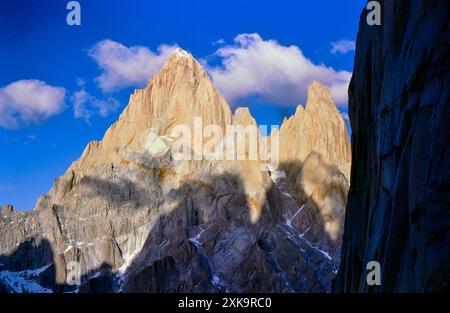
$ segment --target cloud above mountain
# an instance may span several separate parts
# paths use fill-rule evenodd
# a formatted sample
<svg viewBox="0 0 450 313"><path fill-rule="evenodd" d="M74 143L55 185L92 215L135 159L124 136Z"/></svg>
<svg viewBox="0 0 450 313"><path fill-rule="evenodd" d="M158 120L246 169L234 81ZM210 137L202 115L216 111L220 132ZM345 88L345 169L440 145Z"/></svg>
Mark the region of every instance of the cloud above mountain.
<svg viewBox="0 0 450 313"><path fill-rule="evenodd" d="M88 51L89 56L95 60L102 72L95 80L101 90L105 92L110 92L127 87L141 87L145 85L149 78L158 72L166 60L171 54L177 46L163 44L158 47L155 53L148 48L143 46L134 46L128 47L118 42L108 39L99 42Z"/></svg>
<svg viewBox="0 0 450 313"><path fill-rule="evenodd" d="M221 46L213 55L219 62L211 64L204 60L202 62L218 89L231 104L244 104L251 97L256 96L262 100L286 107L293 106L306 101L307 87L315 80L319 81L330 90L337 104L342 107L347 107L347 91L351 73L347 71L339 71L323 64L316 64L306 57L298 46L284 46L274 40L266 40L256 33L250 34L240 34L235 37L233 43L227 45L222 39ZM89 55L95 60L102 72L95 80L102 91L109 92L128 87L143 87L151 76L157 73L177 46L164 44L160 45L155 53L145 46L135 46L127 47L119 42L108 40L101 41L89 50Z"/></svg>
<svg viewBox="0 0 450 313"><path fill-rule="evenodd" d="M305 56L299 47L293 45L285 47L274 40L265 40L258 34L241 34L235 37L233 44L224 46L218 49L215 54L221 59L221 65L207 68L215 84L229 102L243 102L250 96L256 95L267 101L286 106L296 105L300 101L305 101L307 88L313 80L317 80L330 89L335 101L342 106L347 106L347 90L351 75L348 71L338 71L322 64L315 64Z"/></svg>
<svg viewBox="0 0 450 313"><path fill-rule="evenodd" d="M65 107L64 101L66 92L65 88L52 86L42 81L33 79L31 80L19 80L11 83L4 87L0 88L0 127L11 129L15 129L34 124L38 124L45 121L52 116L61 112Z"/></svg>

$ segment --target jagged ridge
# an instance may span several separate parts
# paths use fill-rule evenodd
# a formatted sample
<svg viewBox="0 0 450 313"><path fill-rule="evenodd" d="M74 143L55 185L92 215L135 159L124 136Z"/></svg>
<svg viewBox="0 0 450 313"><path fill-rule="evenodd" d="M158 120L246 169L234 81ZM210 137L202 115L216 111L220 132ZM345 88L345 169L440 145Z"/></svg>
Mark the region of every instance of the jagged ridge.
<svg viewBox="0 0 450 313"><path fill-rule="evenodd" d="M42 268L50 264L38 277L43 288L59 291L91 292L96 291L148 292L155 291L328 291L336 271L348 182L346 169L349 159L345 125L326 89L315 83L311 86L305 113L300 107L297 113L282 125L280 132L285 143L280 145L282 162L278 171L261 172L261 161L176 161L171 158L169 131L180 123L191 125L194 117L201 116L205 124L216 124L223 128L231 124L247 125L256 123L247 109L238 109L233 116L227 103L214 87L207 74L191 54L178 49L144 89L135 91L118 121L109 128L101 142L90 142L82 155L62 177L58 178L49 193L38 200L35 210L29 213L20 213L6 206L1 211L0 271L19 271ZM78 287L67 285L67 265L71 260L81 263L82 285ZM294 143L304 146L299 152L292 148ZM327 132L327 126L331 126L334 131Z"/></svg>

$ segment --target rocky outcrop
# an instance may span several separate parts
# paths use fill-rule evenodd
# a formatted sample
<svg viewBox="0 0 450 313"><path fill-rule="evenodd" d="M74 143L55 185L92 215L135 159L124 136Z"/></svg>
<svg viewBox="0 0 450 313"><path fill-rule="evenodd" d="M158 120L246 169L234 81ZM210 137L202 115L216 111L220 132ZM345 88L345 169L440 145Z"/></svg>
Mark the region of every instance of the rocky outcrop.
<svg viewBox="0 0 450 313"><path fill-rule="evenodd" d="M40 292L52 291L61 292L212 292L216 291L235 292L320 292L329 291L338 266L348 181L346 169L349 159L345 125L327 91L316 82L312 85L304 119L282 126L281 132L290 146L305 145L297 157L295 150L282 148L283 158L278 168L269 167L261 158L238 160L178 160L172 152L175 139L171 131L178 125L187 125L189 130L195 131L194 119L200 117L204 125L214 124L224 132L229 125L257 125L248 109L239 109L233 114L225 101L215 89L204 70L191 54L179 49L169 59L160 72L151 79L145 89L135 91L119 120L108 129L102 141L90 143L79 160L73 163L67 172L56 180L53 188L38 200L35 209L29 213L18 212L9 206L0 208L0 279L2 290ZM69 285L73 273L72 261L80 264L81 286ZM295 123L310 123L300 130L294 128ZM198 155L202 151L193 146L193 154ZM264 139L258 131L258 142ZM334 129L328 133L326 125ZM251 151L246 147L245 156ZM346 159L337 161L344 154Z"/></svg>
<svg viewBox="0 0 450 313"><path fill-rule="evenodd" d="M449 235L450 215L450 153L449 144L450 132L449 95L450 44L449 37L450 5L448 1L382 1L382 26L370 26L366 24L366 11L361 15L360 26L356 46L355 66L349 90L349 112L352 129L352 154L351 185L346 215L345 230L340 268L336 284L336 291L365 292L429 292L449 290L450 274L450 239ZM381 285L368 286L366 282L366 266L369 261L378 261L381 267Z"/></svg>

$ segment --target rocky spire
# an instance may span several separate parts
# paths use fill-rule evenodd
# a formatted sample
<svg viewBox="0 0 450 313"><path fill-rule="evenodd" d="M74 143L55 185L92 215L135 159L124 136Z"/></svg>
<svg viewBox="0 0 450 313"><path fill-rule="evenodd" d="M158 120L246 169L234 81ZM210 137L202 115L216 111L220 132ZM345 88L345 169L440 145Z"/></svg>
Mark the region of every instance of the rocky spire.
<svg viewBox="0 0 450 313"><path fill-rule="evenodd" d="M308 88L307 103L306 109L312 113L320 113L320 112L328 114L337 112L338 111L334 102L331 94L329 90L323 86L317 81L314 80Z"/></svg>
<svg viewBox="0 0 450 313"><path fill-rule="evenodd" d="M318 82L314 81L308 89L307 103L305 109L299 104L294 115L284 121L280 129L280 156L282 161L297 160L303 162L308 156L313 151L321 154L325 161L335 165L349 178L351 155L347 128L342 116L336 106L328 89L324 87Z"/></svg>

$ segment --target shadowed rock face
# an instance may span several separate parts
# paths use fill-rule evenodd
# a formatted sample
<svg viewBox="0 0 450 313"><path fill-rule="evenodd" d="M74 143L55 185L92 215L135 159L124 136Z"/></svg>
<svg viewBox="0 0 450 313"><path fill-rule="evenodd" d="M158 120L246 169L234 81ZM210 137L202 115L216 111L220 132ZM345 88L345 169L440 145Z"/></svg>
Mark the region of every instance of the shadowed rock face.
<svg viewBox="0 0 450 313"><path fill-rule="evenodd" d="M223 130L228 125L250 125L256 123L247 109L237 109L234 115L225 101L216 90L199 63L185 51L177 50L144 90L136 90L118 121L109 128L102 141L90 143L79 160L73 163L69 170L55 181L54 187L37 201L36 208L30 213L17 212L10 206L0 207L0 291L59 292L277 292L329 292L338 265L348 184L349 146L345 125L326 89L315 82L307 99L305 121L300 116L283 128L282 161L278 169L264 172L261 160L231 161L177 161L172 157L170 130L180 123L192 126L194 117L201 117L205 125L216 124ZM81 286L69 286L66 280L71 277L69 263L73 261L79 262L81 269ZM289 148L304 144L301 153ZM300 130L293 125L298 122L305 123ZM347 156L345 160L336 160L339 155ZM329 132L321 123L333 128Z"/></svg>
<svg viewBox="0 0 450 313"><path fill-rule="evenodd" d="M450 152L449 148L450 130L449 97L450 39L449 35L450 1L406 1L382 1L382 26L370 26L366 24L366 12L362 13L357 41L354 71L349 91L349 112L352 129L352 155L351 185L347 208L341 262L336 285L336 291L367 292L390 292L403 291L426 292L449 290L450 274L450 238L449 233L450 217ZM370 261L378 261L381 266L381 286L369 287L366 283L366 264Z"/></svg>

